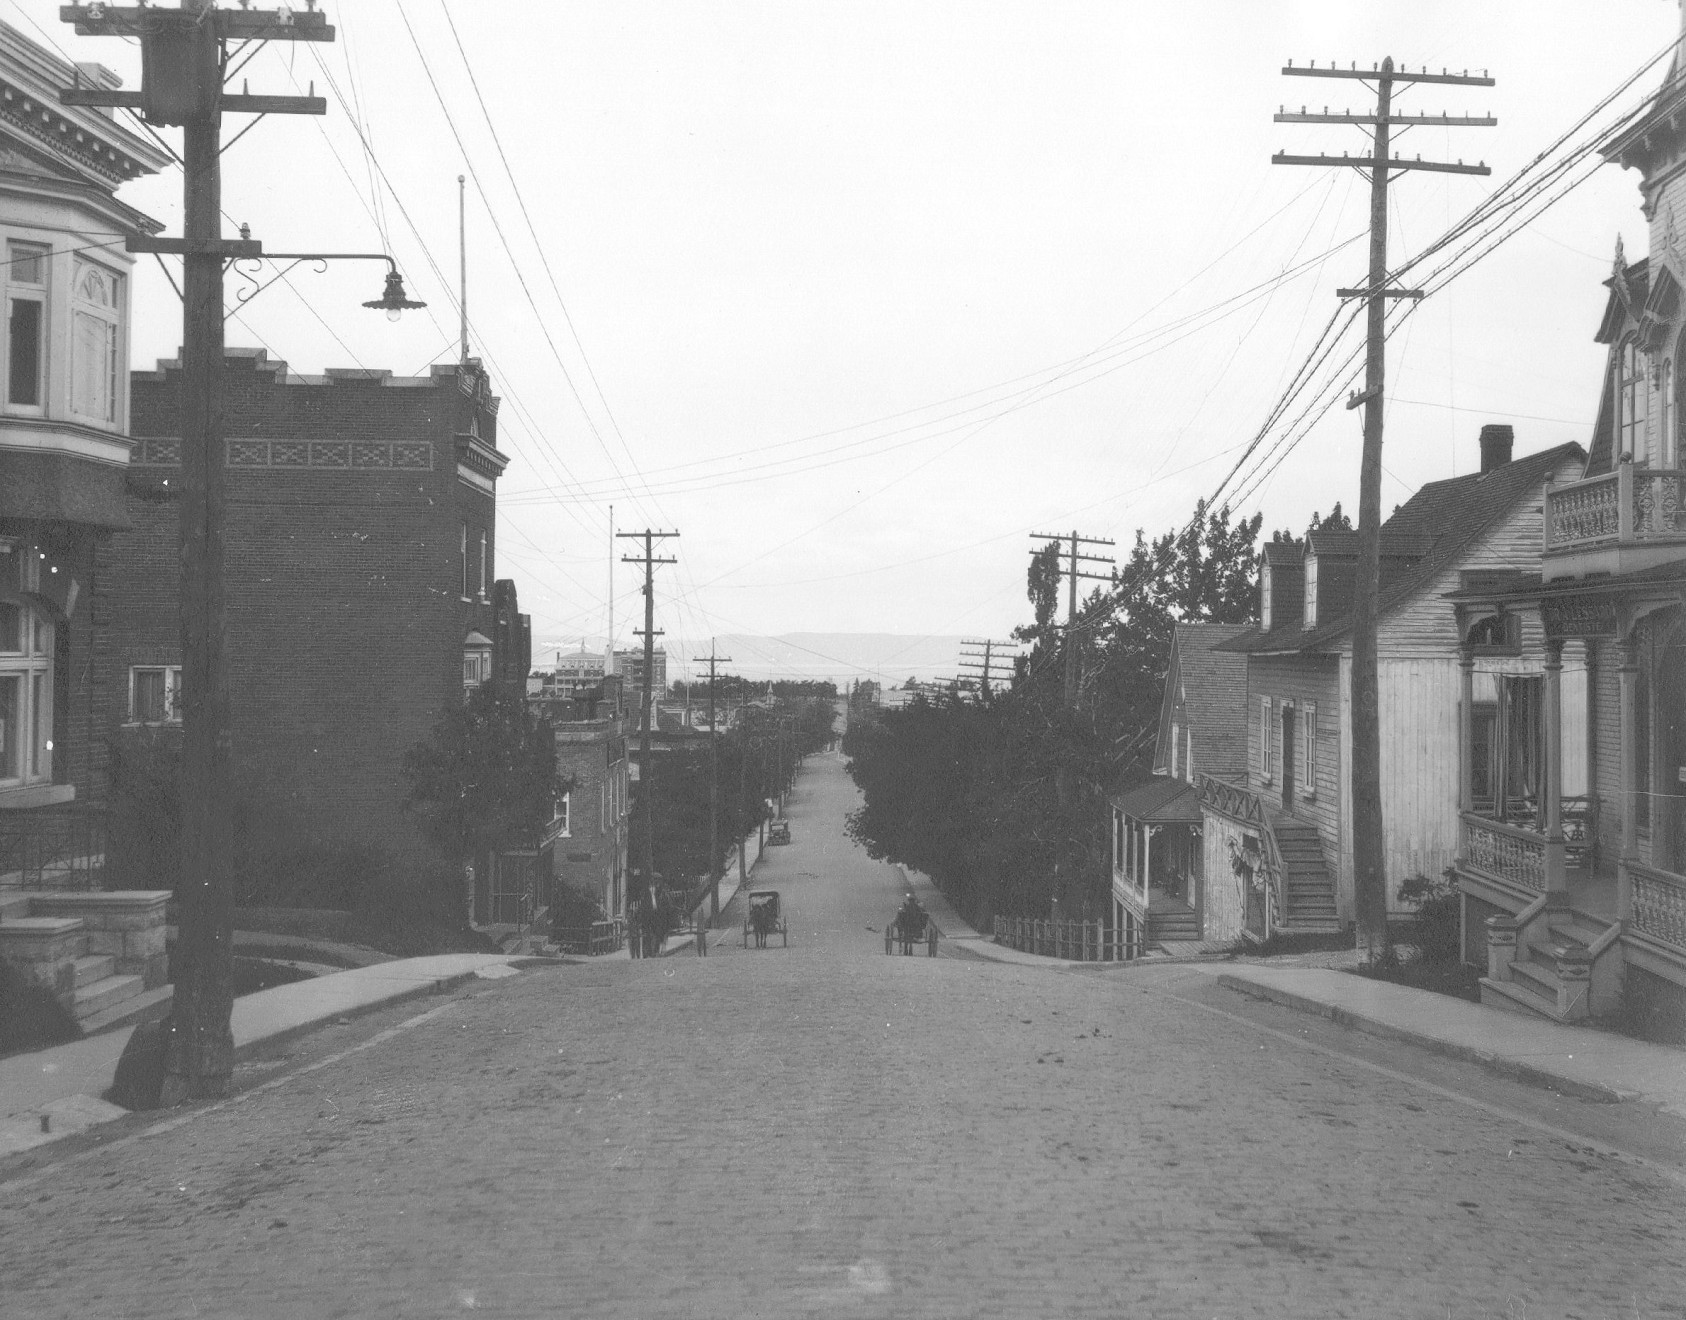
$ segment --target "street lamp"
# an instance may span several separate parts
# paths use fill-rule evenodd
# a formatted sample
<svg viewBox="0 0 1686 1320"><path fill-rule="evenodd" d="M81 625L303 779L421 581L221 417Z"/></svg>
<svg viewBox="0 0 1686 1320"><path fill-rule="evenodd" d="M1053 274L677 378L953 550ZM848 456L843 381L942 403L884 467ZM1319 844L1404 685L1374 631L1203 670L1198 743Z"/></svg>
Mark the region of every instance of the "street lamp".
<svg viewBox="0 0 1686 1320"><path fill-rule="evenodd" d="M326 272L328 261L341 260L377 260L387 262L388 268L382 294L379 298L362 302L363 307L385 311L389 321L397 323L403 311L425 308L427 304L408 297L394 258L384 253L327 253L323 254L261 253L261 249L245 258L259 263L264 260L289 262L267 281L258 284L253 276L242 270L238 272L242 277L253 281L253 288L237 290L236 301L243 307L304 262L312 262L319 273Z"/></svg>

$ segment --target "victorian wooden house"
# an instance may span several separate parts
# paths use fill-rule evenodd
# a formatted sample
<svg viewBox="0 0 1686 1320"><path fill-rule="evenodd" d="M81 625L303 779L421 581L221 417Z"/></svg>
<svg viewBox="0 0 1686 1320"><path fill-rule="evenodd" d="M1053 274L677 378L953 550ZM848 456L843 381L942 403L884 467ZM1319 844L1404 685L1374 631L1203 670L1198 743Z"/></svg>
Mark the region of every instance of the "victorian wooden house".
<svg viewBox="0 0 1686 1320"><path fill-rule="evenodd" d="M1488 963L1484 1000L1565 1020L1612 1011L1625 993L1632 1003L1686 1011L1686 474L1682 470L1680 377L1686 368L1681 287L1686 281L1686 127L1677 116L1686 96L1686 74L1678 59L1649 112L1604 147L1605 158L1639 171L1651 254L1631 262L1619 251L1597 339L1609 353L1592 443L1584 469L1546 490L1537 535L1544 550L1539 571L1472 582L1451 596L1461 650L1458 885L1463 894L1466 958ZM1499 643L1515 647L1531 669L1484 693L1476 679L1484 655ZM1573 681L1591 694L1583 710L1566 697Z"/></svg>

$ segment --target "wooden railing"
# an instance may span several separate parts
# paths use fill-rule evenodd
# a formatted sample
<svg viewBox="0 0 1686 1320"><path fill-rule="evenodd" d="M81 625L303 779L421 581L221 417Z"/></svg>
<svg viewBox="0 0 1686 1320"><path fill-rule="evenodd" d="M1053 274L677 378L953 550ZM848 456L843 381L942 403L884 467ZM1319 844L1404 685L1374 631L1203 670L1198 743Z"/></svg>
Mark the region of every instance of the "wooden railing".
<svg viewBox="0 0 1686 1320"><path fill-rule="evenodd" d="M1463 840L1462 859L1465 866L1488 877L1529 892L1542 893L1546 890L1546 839L1536 832L1466 812L1462 814Z"/></svg>
<svg viewBox="0 0 1686 1320"><path fill-rule="evenodd" d="M1613 472L1547 490L1544 519L1546 552L1580 549L1601 544L1664 538L1686 538L1686 474L1676 469L1655 469L1623 463Z"/></svg>
<svg viewBox="0 0 1686 1320"><path fill-rule="evenodd" d="M1101 921L1057 921L997 915L993 920L993 942L1025 952L1074 961L1123 961L1142 956L1146 928L1138 922L1133 936L1117 930L1109 931Z"/></svg>
<svg viewBox="0 0 1686 1320"><path fill-rule="evenodd" d="M1626 866L1632 889L1632 929L1681 950L1686 950L1686 878L1630 861Z"/></svg>

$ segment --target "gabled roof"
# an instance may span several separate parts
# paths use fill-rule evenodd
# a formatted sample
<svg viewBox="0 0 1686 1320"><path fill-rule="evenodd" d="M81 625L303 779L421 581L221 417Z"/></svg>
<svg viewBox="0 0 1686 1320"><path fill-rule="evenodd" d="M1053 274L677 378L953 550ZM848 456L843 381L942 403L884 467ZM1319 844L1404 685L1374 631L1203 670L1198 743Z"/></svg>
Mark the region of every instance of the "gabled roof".
<svg viewBox="0 0 1686 1320"><path fill-rule="evenodd" d="M1421 536L1431 547L1410 568L1384 583L1378 608L1381 614L1409 599L1458 561L1468 548L1566 462L1586 460L1582 446L1571 442L1513 460L1489 471L1426 484L1382 526L1384 548L1391 536ZM1315 628L1295 631L1278 628L1267 633L1255 628L1221 646L1222 650L1253 654L1284 654L1323 651L1350 631L1352 616L1348 611Z"/></svg>
<svg viewBox="0 0 1686 1320"><path fill-rule="evenodd" d="M1177 623L1174 628L1171 656L1162 702L1159 740L1155 756L1155 770L1169 770L1168 737L1172 710L1180 703L1188 726L1194 730L1196 768L1219 775L1235 772L1246 765L1246 657L1213 649L1251 630L1247 624Z"/></svg>

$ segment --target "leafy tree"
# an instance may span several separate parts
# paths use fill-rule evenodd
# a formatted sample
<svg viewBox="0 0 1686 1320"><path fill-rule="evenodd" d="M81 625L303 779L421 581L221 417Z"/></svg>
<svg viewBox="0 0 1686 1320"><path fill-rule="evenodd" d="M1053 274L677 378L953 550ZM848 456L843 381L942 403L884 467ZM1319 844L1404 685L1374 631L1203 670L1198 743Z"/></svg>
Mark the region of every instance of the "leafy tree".
<svg viewBox="0 0 1686 1320"><path fill-rule="evenodd" d="M531 841L553 817L559 797L571 789L573 781L559 772L551 723L531 711L523 694L495 681L477 687L463 705L446 707L428 738L405 753L403 772L408 785L406 807L420 813L427 836L452 860L477 862L499 849Z"/></svg>
<svg viewBox="0 0 1686 1320"><path fill-rule="evenodd" d="M1199 505L1187 526L1152 539L1140 533L1112 588L1090 592L1070 625L1057 623L1061 566L1056 543L1034 555L1026 580L1033 621L1014 630L1030 649L1018 658L1011 688L989 704L918 698L901 710L853 709L845 752L865 803L851 820L851 833L873 853L925 870L973 920L985 921L996 912L1041 916L1058 897L1063 916L1099 915L1106 910L1109 842L1105 798L1118 784L1146 771L1175 624L1182 621L1243 622L1251 618L1256 597L1256 544L1262 519L1232 519L1229 510ZM1079 679L1075 703L1067 700L1063 671L1067 647L1073 649Z"/></svg>

